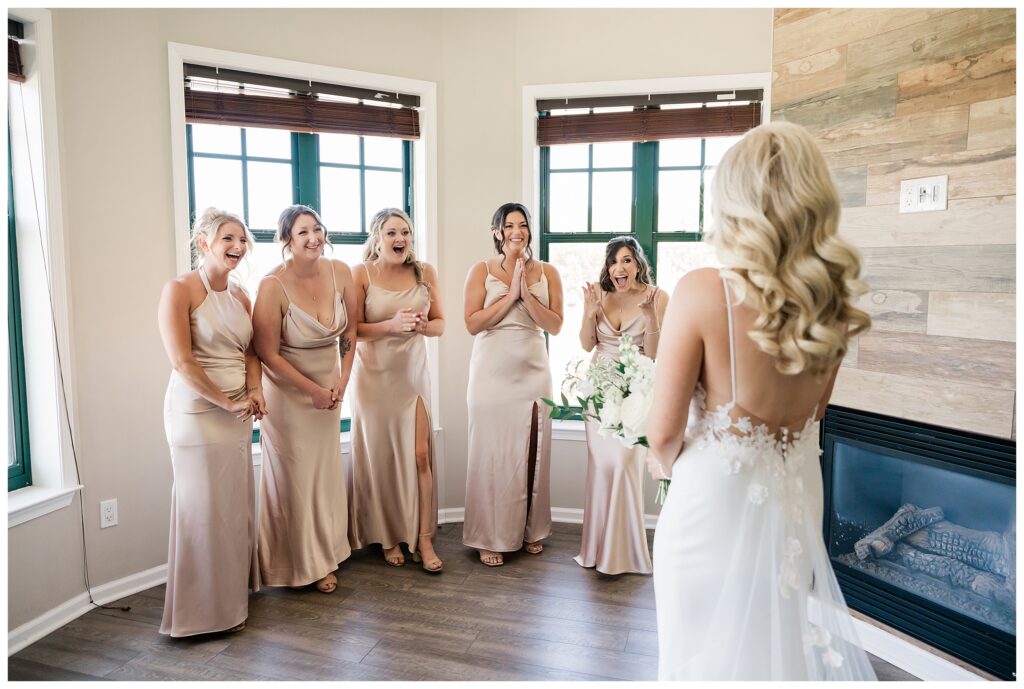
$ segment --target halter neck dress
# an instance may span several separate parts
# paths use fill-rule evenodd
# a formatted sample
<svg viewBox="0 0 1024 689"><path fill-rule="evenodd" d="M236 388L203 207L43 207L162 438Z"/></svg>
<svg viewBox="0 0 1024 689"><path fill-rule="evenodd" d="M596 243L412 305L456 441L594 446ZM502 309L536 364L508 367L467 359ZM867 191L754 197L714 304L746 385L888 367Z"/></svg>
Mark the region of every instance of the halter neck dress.
<svg viewBox="0 0 1024 689"><path fill-rule="evenodd" d="M469 448L463 541L466 546L498 552L509 552L521 549L524 542L536 542L551 535L550 473L551 423L541 398L551 398L552 382L543 331L530 315L523 303L519 300L500 322L475 336L471 357L467 397L469 416ZM487 270L484 309L508 293L509 287ZM549 303L549 285L541 262L541 279L527 288L546 307ZM536 419L535 460L530 458L531 424Z"/></svg>
<svg viewBox="0 0 1024 689"><path fill-rule="evenodd" d="M653 571L645 526L643 493L646 449L641 444L628 449L617 438L601 436L598 431L600 423L588 418L585 423L588 456L582 541L579 554L574 560L583 567L593 567L605 574L637 573L649 574ZM596 327L597 342L592 361L601 357L618 361L620 336L628 333L643 354L644 321L641 313L617 329L610 324L604 309L599 308Z"/></svg>
<svg viewBox="0 0 1024 689"><path fill-rule="evenodd" d="M418 333L389 335L373 341L359 340L352 376L352 463L348 478L350 499L349 540L355 550L378 543L386 549L405 542L411 552L416 552L421 531L415 436L417 402L422 402L428 418L429 457L433 486L430 510L434 516L429 533L432 537L436 529L437 501L437 479L430 421L430 385L425 336ZM368 271L369 284L365 293L364 318L366 323L378 323L392 318L397 311L406 308L426 314L430 307L430 287L423 282L404 290L389 290L373 284Z"/></svg>
<svg viewBox="0 0 1024 689"><path fill-rule="evenodd" d="M248 616L248 592L259 590L259 573L256 558L255 491L251 451L252 419L243 421L199 395L176 371L172 371L164 400L165 431L170 448L174 479L172 489L166 594L160 632L178 637L226 630L243 622ZM234 401L246 398L245 354L252 338L252 324L245 306L231 294L231 286L221 292L213 291L202 267L197 271L208 296L189 314L192 353L213 384Z"/></svg>
<svg viewBox="0 0 1024 689"><path fill-rule="evenodd" d="M695 389L685 447L673 465L668 496L660 514L654 540L654 584L658 630L659 680L875 680L875 674L859 641L822 538L823 484L819 456L819 433L813 410L801 428L774 430L745 414L739 404L731 296L726 286L732 401L709 410L702 385Z"/></svg>
<svg viewBox="0 0 1024 689"><path fill-rule="evenodd" d="M308 396L264 366L264 391L268 412L261 422L261 445L263 456L260 513L259 559L263 584L270 586L302 586L318 581L335 570L351 554L347 534L347 507L343 461L340 444L340 405L332 410L316 410ZM333 322L326 326L294 303L281 283L289 304L281 325L280 354L303 375L325 388L333 388L340 375L339 338L347 327L348 317L342 297L335 284Z"/></svg>

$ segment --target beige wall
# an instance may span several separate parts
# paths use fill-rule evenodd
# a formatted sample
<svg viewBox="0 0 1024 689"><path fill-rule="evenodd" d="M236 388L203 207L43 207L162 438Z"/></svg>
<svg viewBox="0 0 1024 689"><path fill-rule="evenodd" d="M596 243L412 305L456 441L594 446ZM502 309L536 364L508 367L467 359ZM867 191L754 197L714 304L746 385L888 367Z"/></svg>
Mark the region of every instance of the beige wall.
<svg viewBox="0 0 1024 689"><path fill-rule="evenodd" d="M440 351L441 408L437 418L445 430L443 506L462 506L467 446L465 390L471 341L461 324L463 278L472 264L491 253L486 227L494 207L521 194L521 86L531 84L767 71L770 63L770 10L74 10L53 11L64 213L72 305L75 403L92 584L101 584L165 563L171 475L160 413L169 368L158 336L155 313L161 287L175 272L175 233L186 231L173 225L166 43L175 42L432 81L438 83L439 266L450 323ZM9 628L17 627L83 590L77 506L9 530ZM580 509L586 457L582 443L555 442L552 504ZM115 497L119 500L119 526L98 530L98 501Z"/></svg>
<svg viewBox="0 0 1024 689"><path fill-rule="evenodd" d="M999 437L1012 437L1015 399L1015 92L1015 9L946 9L775 10L774 26L772 117L801 123L815 134L833 169L843 195L842 233L862 250L865 278L871 290L861 304L875 318L872 330L856 342L837 380L834 403ZM948 210L900 215L897 204L901 180L948 174Z"/></svg>

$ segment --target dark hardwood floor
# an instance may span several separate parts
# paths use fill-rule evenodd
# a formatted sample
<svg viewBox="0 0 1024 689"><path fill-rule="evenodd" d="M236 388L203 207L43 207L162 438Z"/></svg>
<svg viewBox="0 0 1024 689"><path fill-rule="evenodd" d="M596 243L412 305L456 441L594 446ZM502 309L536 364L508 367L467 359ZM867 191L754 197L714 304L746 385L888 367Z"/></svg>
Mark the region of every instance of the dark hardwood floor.
<svg viewBox="0 0 1024 689"><path fill-rule="evenodd" d="M611 578L580 567L570 559L578 552L580 526L557 523L542 555L506 554L506 566L491 569L480 564L474 551L461 546L461 524L442 525L436 546L446 565L443 574L430 576L410 561L403 568L386 567L378 547L359 552L340 566L338 590L328 596L315 590L265 589L251 597L247 627L241 632L173 640L158 633L165 587L159 586L128 597L115 604L132 606L130 611L95 609L8 658L9 680L651 680L657 673L657 644L652 578L630 574ZM906 680L914 677L874 657L879 679Z"/></svg>

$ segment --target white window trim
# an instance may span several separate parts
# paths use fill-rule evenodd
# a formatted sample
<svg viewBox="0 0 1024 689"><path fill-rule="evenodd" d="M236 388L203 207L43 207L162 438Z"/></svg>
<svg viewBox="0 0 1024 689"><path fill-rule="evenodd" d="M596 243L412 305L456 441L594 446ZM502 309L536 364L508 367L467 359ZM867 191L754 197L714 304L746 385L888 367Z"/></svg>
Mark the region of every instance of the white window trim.
<svg viewBox="0 0 1024 689"><path fill-rule="evenodd" d="M539 208L540 171L539 166L539 148L536 144L538 119L536 105L537 100L564 97L593 97L622 95L697 92L726 89L764 89L763 103L770 103L771 81L771 72L723 75L708 75L597 82L580 82L556 84L523 85L521 108L521 146L523 166L521 172L521 197L531 210ZM762 122L769 122L769 108L762 107ZM539 236L534 236L531 242L535 251L539 251Z"/></svg>
<svg viewBox="0 0 1024 689"><path fill-rule="evenodd" d="M38 365L26 368L29 398L30 450L33 485L8 493L9 528L67 506L82 486L77 485L71 441L66 429L74 427L75 409L74 381L70 343L72 338L70 317L71 299L67 281L59 153L58 124L51 12L45 9L17 9L8 11L8 16L25 24L26 80L22 86L29 129L25 135L32 153L31 160L38 204L34 210L44 241L44 259L50 277L49 294L23 306L46 314L47 321L52 303L57 342L63 355L61 363L64 385L62 392L53 342L53 325L41 329L47 332L26 342L26 348L31 347ZM66 395L68 402L66 415L62 395Z"/></svg>
<svg viewBox="0 0 1024 689"><path fill-rule="evenodd" d="M172 42L168 42L168 56L170 128L174 219L177 273L182 274L191 269L187 232L189 219L185 107L183 87L183 63L191 62L278 76L344 84L352 86L400 92L420 96L419 114L421 138L413 142L414 160L414 206L416 210L415 241L419 257L434 264L440 274L445 274L439 263L437 209L437 87L435 82L235 52ZM427 338L428 366L431 384L431 415L434 428L440 428L439 359L437 338ZM439 453L437 463L440 504L444 504L445 468L443 453Z"/></svg>

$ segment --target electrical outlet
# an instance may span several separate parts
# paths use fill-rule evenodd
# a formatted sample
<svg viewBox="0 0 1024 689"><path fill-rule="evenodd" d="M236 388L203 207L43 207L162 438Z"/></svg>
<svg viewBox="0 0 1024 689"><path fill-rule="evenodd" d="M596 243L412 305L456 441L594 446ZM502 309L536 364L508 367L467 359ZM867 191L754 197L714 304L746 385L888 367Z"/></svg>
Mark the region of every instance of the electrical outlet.
<svg viewBox="0 0 1024 689"><path fill-rule="evenodd" d="M116 499L105 500L100 502L100 528L106 528L118 525L118 508Z"/></svg>
<svg viewBox="0 0 1024 689"><path fill-rule="evenodd" d="M911 213L941 210L947 210L947 197L948 175L902 180L901 182L899 204L899 213Z"/></svg>

